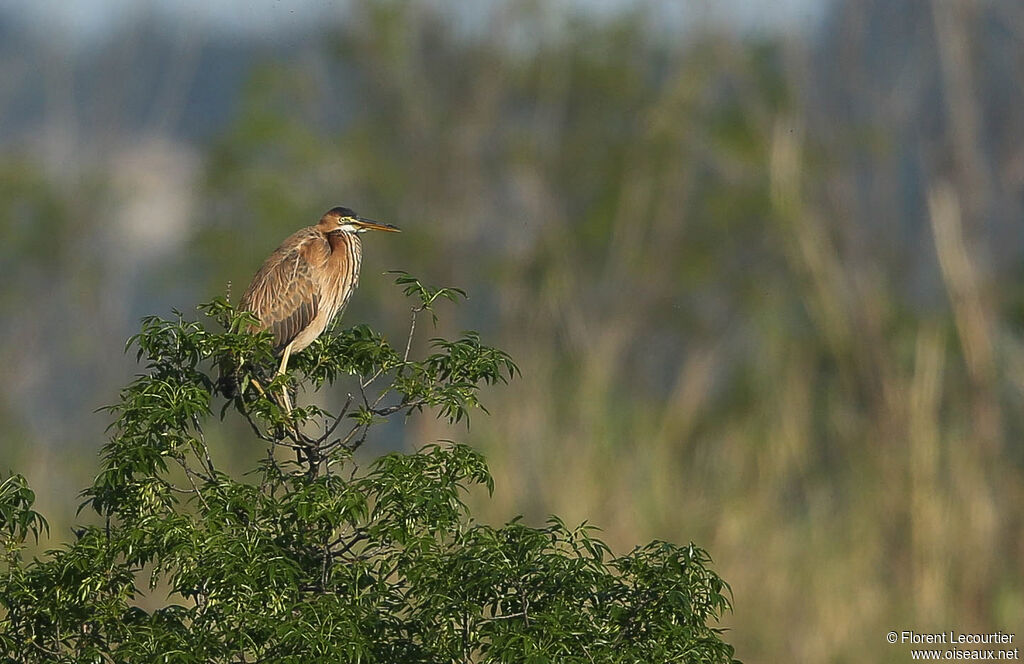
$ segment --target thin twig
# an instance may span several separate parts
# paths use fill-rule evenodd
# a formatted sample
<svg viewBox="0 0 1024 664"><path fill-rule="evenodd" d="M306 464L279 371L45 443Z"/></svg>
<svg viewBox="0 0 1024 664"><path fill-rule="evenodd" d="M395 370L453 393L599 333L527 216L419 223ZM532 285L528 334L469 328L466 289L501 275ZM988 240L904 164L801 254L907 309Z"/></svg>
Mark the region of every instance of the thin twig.
<svg viewBox="0 0 1024 664"><path fill-rule="evenodd" d="M212 476L208 476L187 466L183 455L179 456L173 457L185 471L202 480L204 483L215 484L215 481Z"/></svg>
<svg viewBox="0 0 1024 664"><path fill-rule="evenodd" d="M203 450L207 469L210 473L212 475L216 473L209 450L205 440L205 435L201 427L197 416L193 415L192 417L195 428L198 435L198 440Z"/></svg>
<svg viewBox="0 0 1024 664"><path fill-rule="evenodd" d="M349 393L345 404L342 409L336 417L332 425L326 429L324 435L315 440L317 444L323 444L335 431L347 413L353 398L352 394Z"/></svg>
<svg viewBox="0 0 1024 664"><path fill-rule="evenodd" d="M362 423L356 423L346 436L336 440L324 446L322 451L326 454L328 454L334 449L338 447L345 447L349 441L353 438L358 430L364 426Z"/></svg>
<svg viewBox="0 0 1024 664"><path fill-rule="evenodd" d="M389 552L388 548L381 546L377 546L372 548L363 550L361 553L346 556L342 553L332 553L332 557L336 559L343 559L349 562L365 562L372 559L379 554ZM382 572L379 574L379 578L387 578L396 571L394 568L386 573ZM396 583L392 585L392 589L400 587L402 583Z"/></svg>
<svg viewBox="0 0 1024 664"><path fill-rule="evenodd" d="M381 367L368 379L365 381L360 381L361 388L365 388L367 387L383 374L385 368Z"/></svg>
<svg viewBox="0 0 1024 664"><path fill-rule="evenodd" d="M272 436L268 433L263 432L256 423L247 409L240 409L243 415L257 437L267 442L278 443L280 440Z"/></svg>
<svg viewBox="0 0 1024 664"><path fill-rule="evenodd" d="M411 317L409 333L407 337L406 346L401 366L399 368L399 375L401 375L403 369L408 362L408 358L411 350L411 346L415 331L417 315L425 309L425 305L411 308ZM384 373L383 367L375 372L370 378L365 381L360 381L361 388L366 388ZM382 393L374 404L375 407L384 393Z"/></svg>
<svg viewBox="0 0 1024 664"><path fill-rule="evenodd" d="M367 540L369 536L365 530L359 529L354 532L352 537L348 541L343 548L337 551L332 551L331 556L339 557L351 550L354 545L361 541ZM340 543L344 539L340 537L333 542L328 546L333 547Z"/></svg>
<svg viewBox="0 0 1024 664"><path fill-rule="evenodd" d="M418 314L425 309L425 305L420 305L422 306L412 308L410 327L410 329L407 340L405 352L403 358L403 363L406 363L410 354L412 341L414 336Z"/></svg>
<svg viewBox="0 0 1024 664"><path fill-rule="evenodd" d="M267 456L269 464L273 467L279 477L283 474L277 462L273 452L273 446L267 448ZM271 486L269 477L265 477L263 482L261 484L261 491L268 491L272 498L274 492L272 486Z"/></svg>
<svg viewBox="0 0 1024 664"><path fill-rule="evenodd" d="M190 469L184 459L185 458L174 456L175 460L180 464L185 472L186 477L191 485L194 492L208 512L210 510L209 506L194 480L193 474L203 477L201 475Z"/></svg>
<svg viewBox="0 0 1024 664"><path fill-rule="evenodd" d="M369 425L364 425L362 434L359 439L352 444L353 445L346 447L349 451L353 452L363 445L366 439L369 429Z"/></svg>
<svg viewBox="0 0 1024 664"><path fill-rule="evenodd" d="M321 579L321 591L325 590L327 586L331 557L329 546L326 542L323 548L323 559Z"/></svg>
<svg viewBox="0 0 1024 664"><path fill-rule="evenodd" d="M422 305L411 309L410 326L402 361L401 365L398 368L396 375L401 376L409 363L409 358L411 351L411 346L414 339L418 314L425 310L428 305ZM381 391L371 406L367 405L371 411L377 408L382 400L390 391L390 387ZM365 383L368 385L376 379L377 373L373 378ZM396 411L392 410L388 414Z"/></svg>
<svg viewBox="0 0 1024 664"><path fill-rule="evenodd" d="M399 411L418 407L428 405L428 402L424 399L413 400L415 401L402 402L396 405L390 406L383 408L370 410L373 414L381 416L387 416Z"/></svg>
<svg viewBox="0 0 1024 664"><path fill-rule="evenodd" d="M497 615L484 618L484 620L506 620L523 617L527 617L526 611L522 611L514 614Z"/></svg>
<svg viewBox="0 0 1024 664"><path fill-rule="evenodd" d="M365 389L360 381L360 394L367 410L371 409L372 407L367 397Z"/></svg>

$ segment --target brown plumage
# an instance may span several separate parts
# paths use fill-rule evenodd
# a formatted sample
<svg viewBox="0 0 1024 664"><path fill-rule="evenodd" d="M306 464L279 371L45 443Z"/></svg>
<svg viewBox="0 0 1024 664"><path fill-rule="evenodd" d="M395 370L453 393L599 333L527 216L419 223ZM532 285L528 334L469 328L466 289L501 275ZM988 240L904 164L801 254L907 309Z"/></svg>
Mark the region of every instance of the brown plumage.
<svg viewBox="0 0 1024 664"><path fill-rule="evenodd" d="M283 356L278 373L284 373L290 354L304 349L324 331L336 315L342 311L357 286L362 255L361 243L358 234L370 230L398 232L396 227L361 218L348 208L336 207L324 214L317 225L304 228L287 238L263 264L242 297L241 307L253 313L260 321L259 329L269 330L274 334L275 350ZM291 408L285 393L286 407Z"/></svg>

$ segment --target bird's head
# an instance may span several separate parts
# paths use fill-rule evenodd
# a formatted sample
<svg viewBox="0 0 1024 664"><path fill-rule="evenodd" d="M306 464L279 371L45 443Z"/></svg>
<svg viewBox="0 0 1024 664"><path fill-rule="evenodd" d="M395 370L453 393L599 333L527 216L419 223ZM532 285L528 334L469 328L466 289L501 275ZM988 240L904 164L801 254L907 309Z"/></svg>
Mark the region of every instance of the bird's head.
<svg viewBox="0 0 1024 664"><path fill-rule="evenodd" d="M383 224L359 216L349 208L341 207L335 207L324 214L320 221L319 225L325 232L360 233L370 230L376 230L390 232L401 232L398 228L389 224Z"/></svg>

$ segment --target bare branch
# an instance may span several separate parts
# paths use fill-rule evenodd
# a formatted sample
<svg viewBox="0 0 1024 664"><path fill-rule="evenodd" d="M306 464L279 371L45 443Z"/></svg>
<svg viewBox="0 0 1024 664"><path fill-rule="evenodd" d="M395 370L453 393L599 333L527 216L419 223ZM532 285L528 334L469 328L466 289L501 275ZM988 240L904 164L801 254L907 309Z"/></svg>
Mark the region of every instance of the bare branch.
<svg viewBox="0 0 1024 664"><path fill-rule="evenodd" d="M315 441L317 445L321 445L331 437L347 413L353 399L353 395L349 393L346 401L343 407L339 413L335 418L333 423L326 429L324 434Z"/></svg>
<svg viewBox="0 0 1024 664"><path fill-rule="evenodd" d="M183 456L174 455L173 457L181 466L185 473L187 479L192 487L192 491L199 499L208 512L209 506L194 480L194 477L197 476L209 483L213 482L212 477L208 478L190 468L186 462ZM177 488L170 485L173 490Z"/></svg>
<svg viewBox="0 0 1024 664"><path fill-rule="evenodd" d="M428 405L428 403L424 398L411 401L404 401L398 404L379 409L373 408L369 411L380 416L387 416L399 411L418 407Z"/></svg>
<svg viewBox="0 0 1024 664"><path fill-rule="evenodd" d="M403 363L407 363L410 354L412 341L414 336L418 314L424 310L424 306L412 307L411 313L410 328L403 357Z"/></svg>
<svg viewBox="0 0 1024 664"><path fill-rule="evenodd" d="M192 439L200 444L203 451L207 470L212 474L216 472L207 444L205 440L205 436L197 416L193 414L192 418L195 429L198 435L198 439Z"/></svg>

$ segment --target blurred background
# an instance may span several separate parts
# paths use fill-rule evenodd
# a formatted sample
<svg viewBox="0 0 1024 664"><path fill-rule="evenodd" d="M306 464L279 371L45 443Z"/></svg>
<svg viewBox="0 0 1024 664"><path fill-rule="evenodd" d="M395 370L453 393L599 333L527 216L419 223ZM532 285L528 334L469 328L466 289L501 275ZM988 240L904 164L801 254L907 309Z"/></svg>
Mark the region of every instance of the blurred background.
<svg viewBox="0 0 1024 664"><path fill-rule="evenodd" d="M404 340L409 308L384 271L403 268L431 284L463 287L470 301L441 307L441 323L418 340L474 328L519 361L523 378L485 395L492 414L452 430L424 415L370 444L369 454L451 437L485 450L497 479L496 495L472 497L480 518L497 524L522 513L533 524L553 513L598 524L617 553L654 538L705 546L736 595L727 638L746 662L907 662L907 648L885 644L886 631L1014 631L1024 625L1024 90L1024 5L1014 0L539 1L186 1L0 0L0 466L28 474L57 542L70 536L78 490L92 481L109 417L99 412L138 369L122 348L143 315L185 311L231 288L235 301L260 263L283 238L338 203L403 228L403 236L364 236L363 281L344 317ZM223 463L243 468L259 454L240 431L221 431Z"/></svg>

